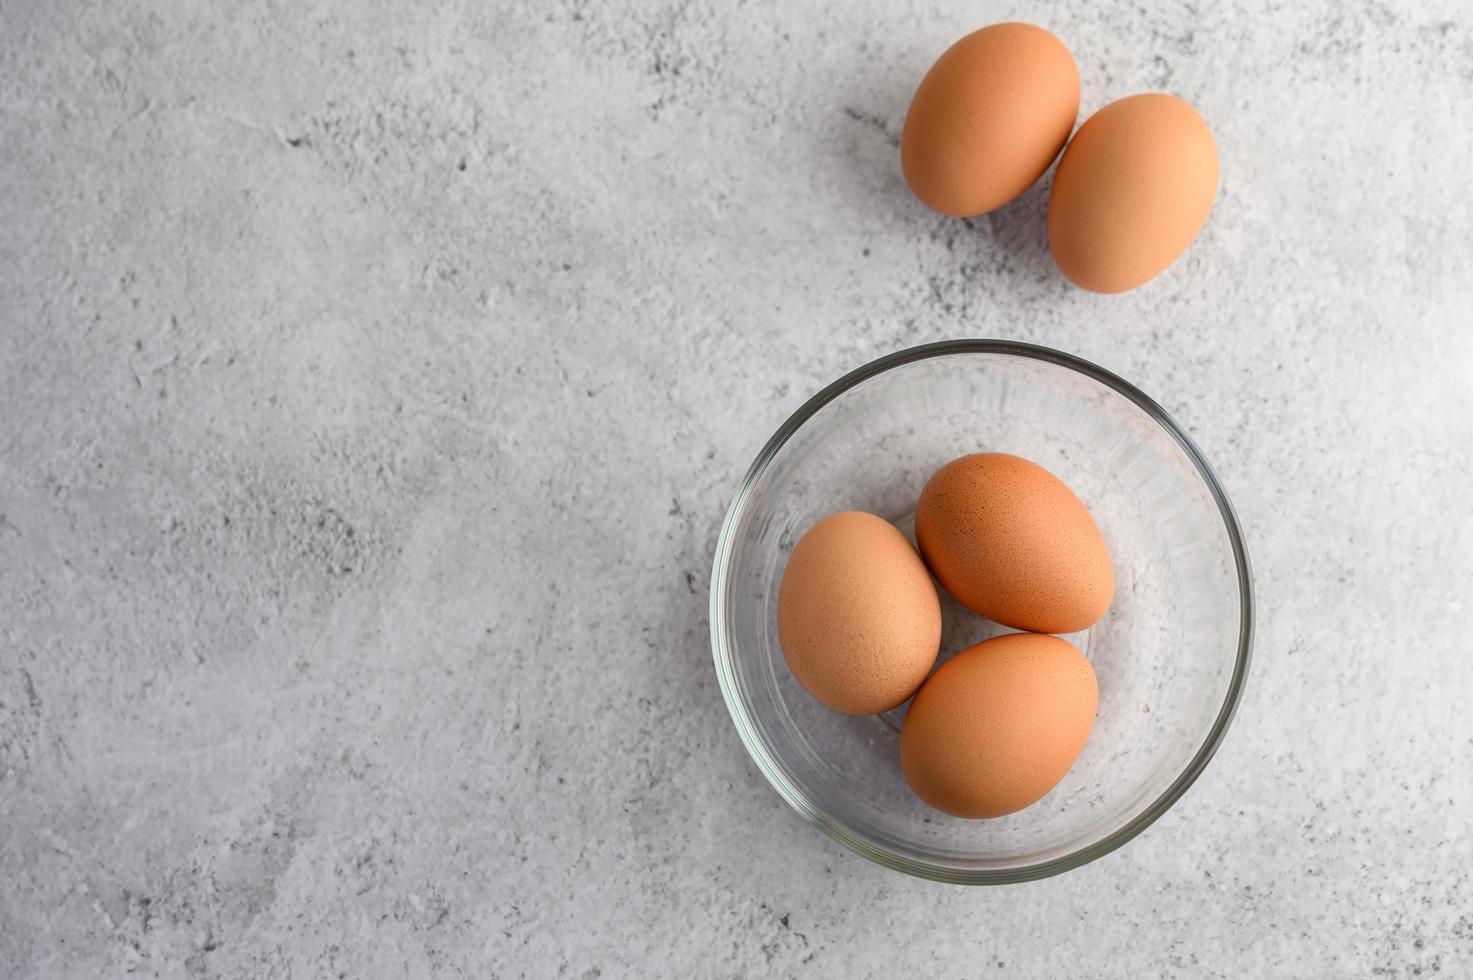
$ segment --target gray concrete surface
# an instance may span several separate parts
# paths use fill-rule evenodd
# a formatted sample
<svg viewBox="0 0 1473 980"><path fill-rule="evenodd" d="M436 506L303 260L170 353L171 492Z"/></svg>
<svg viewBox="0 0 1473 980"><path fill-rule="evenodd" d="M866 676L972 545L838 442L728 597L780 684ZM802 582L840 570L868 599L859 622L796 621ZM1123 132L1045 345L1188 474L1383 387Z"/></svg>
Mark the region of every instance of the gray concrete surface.
<svg viewBox="0 0 1473 980"><path fill-rule="evenodd" d="M1473 516L1473 178L1473 10L1465 2L1152 4L820 3L122 3L0 0L0 977L1246 976L1467 976L1473 962ZM1254 674L1233 733L1205 777L1166 817L1123 851L1067 876L1013 889L964 890L903 878L850 855L804 824L764 783L731 729L708 659L705 597L717 525L741 471L784 416L838 373L900 346L955 336L1004 336L1066 348L1112 368L1156 395L1197 437L1236 500L1254 551L1262 622ZM1072 45L1083 71L1085 112L1134 91L1167 89L1194 101L1217 132L1224 179L1212 221L1187 259L1146 289L1111 299L1074 290L1050 267L1041 188L994 216L962 224L927 214L901 184L895 144L911 88L937 52L966 30L1007 17L1042 21Z"/></svg>

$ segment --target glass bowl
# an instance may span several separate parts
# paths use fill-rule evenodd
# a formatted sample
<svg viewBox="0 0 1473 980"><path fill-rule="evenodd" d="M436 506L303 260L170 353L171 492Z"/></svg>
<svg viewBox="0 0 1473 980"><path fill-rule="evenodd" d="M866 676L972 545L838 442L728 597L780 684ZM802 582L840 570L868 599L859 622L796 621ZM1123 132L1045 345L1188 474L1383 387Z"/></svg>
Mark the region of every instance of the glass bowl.
<svg viewBox="0 0 1473 980"><path fill-rule="evenodd" d="M1043 347L997 340L959 340L902 350L853 371L809 399L769 440L743 479L720 531L711 584L711 641L721 689L740 736L762 772L789 804L840 843L882 865L922 877L965 884L1000 884L1040 878L1080 866L1127 842L1164 813L1202 772L1225 735L1246 680L1253 631L1251 574L1240 528L1221 485L1191 439L1161 407L1125 380L1078 358ZM1052 793L1023 811L999 819L967 821L932 810L909 791L898 765L898 733L906 706L880 716L847 716L825 708L798 686L783 661L775 624L776 597L786 558L799 537L822 516L850 508L877 513L911 533L915 503L929 475L951 458L977 451L1005 451L1034 460L1060 477L1090 508L1111 550L1118 585L1110 612L1090 630L1069 637L1093 662L1101 691L1097 720L1081 757ZM941 592L945 624L939 662L985 637L1010 631L970 613Z"/></svg>

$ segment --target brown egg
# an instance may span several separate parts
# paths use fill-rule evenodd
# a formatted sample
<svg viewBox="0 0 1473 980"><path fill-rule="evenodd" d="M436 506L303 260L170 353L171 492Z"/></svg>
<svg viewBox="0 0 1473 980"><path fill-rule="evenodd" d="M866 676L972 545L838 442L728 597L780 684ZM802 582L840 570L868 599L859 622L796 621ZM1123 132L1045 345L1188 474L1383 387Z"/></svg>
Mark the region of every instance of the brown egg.
<svg viewBox="0 0 1473 980"><path fill-rule="evenodd" d="M1065 144L1076 120L1080 95L1079 74L1072 55L1059 39L1045 29L1025 23L1004 23L978 30L950 46L924 77L911 102L901 136L901 161L905 179L916 196L930 208L954 217L977 216L1006 204L1031 186L1046 170Z"/></svg>
<svg viewBox="0 0 1473 980"><path fill-rule="evenodd" d="M851 714L875 714L896 707L914 693L934 664L940 642L941 618L938 595L924 564L905 536L889 522L869 513L850 511L832 515L814 525L798 542L785 568L778 596L777 622L781 647L794 677L812 695L827 706Z"/></svg>
<svg viewBox="0 0 1473 980"><path fill-rule="evenodd" d="M1074 646L1057 637L1023 632L995 637L965 650L939 668L915 696L903 724L900 747L902 771L913 791L927 804L946 813L965 818L991 818L1017 811L1038 801L1059 782L1078 758L1089 736L1098 704L1097 681L1091 664Z"/></svg>
<svg viewBox="0 0 1473 980"><path fill-rule="evenodd" d="M1192 244L1207 220L1218 188L1219 168L1215 143L1206 122L1189 104L1168 94L1141 94L1110 103L1087 120L1067 147L1052 184L1047 223L1050 246L1059 269L1075 284L1095 292L1116 293L1138 287L1170 266Z"/></svg>
<svg viewBox="0 0 1473 980"><path fill-rule="evenodd" d="M1106 544L1087 508L1064 483L1040 466L1017 456L984 452L953 460L935 473L924 488L916 511L916 534L920 549L937 580L961 603L981 615L1008 626L1046 633L1069 633L1088 628L1106 613L1114 593L1114 573Z"/></svg>

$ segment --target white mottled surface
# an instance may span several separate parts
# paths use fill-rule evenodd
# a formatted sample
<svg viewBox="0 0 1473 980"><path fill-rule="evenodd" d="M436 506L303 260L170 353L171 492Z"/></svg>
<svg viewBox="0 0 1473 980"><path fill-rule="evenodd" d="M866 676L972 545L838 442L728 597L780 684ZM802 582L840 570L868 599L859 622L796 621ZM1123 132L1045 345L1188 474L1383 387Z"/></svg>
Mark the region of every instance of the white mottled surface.
<svg viewBox="0 0 1473 980"><path fill-rule="evenodd" d="M1211 4L762 4L53 2L0 1L0 977L1030 976L1465 975L1473 956L1473 596L1473 178L1473 10L1466 2ZM1010 889L966 890L901 878L844 852L788 811L745 756L718 695L705 637L708 570L718 523L741 471L784 416L837 374L896 347L954 336L1008 336L1077 351L1142 385L1194 432L1237 502L1256 560L1261 626L1253 675L1233 733L1207 774L1166 817L1123 851L1062 878ZM910 90L933 56L963 31L1010 16L1045 22L1078 53L1086 111L1131 92L1165 87L1198 104L1220 140L1224 179L1212 222L1184 262L1136 294L1104 299L1068 287L1046 256L1040 190L993 217L962 224L927 214L900 183L895 142Z"/></svg>

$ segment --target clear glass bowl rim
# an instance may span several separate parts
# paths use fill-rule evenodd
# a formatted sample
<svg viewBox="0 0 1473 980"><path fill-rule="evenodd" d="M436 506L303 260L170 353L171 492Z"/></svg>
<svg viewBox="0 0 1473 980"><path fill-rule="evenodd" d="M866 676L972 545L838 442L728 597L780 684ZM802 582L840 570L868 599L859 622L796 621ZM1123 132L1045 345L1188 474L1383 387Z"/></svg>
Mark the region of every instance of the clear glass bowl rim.
<svg viewBox="0 0 1473 980"><path fill-rule="evenodd" d="M1081 866L1116 850L1146 829L1177 801L1205 769L1225 737L1243 693L1250 664L1254 621L1253 583L1249 558L1236 514L1214 471L1192 439L1160 405L1133 385L1113 373L1079 357L1039 345L996 339L956 339L911 347L882 356L846 374L816 393L785 421L763 447L741 481L721 527L714 558L710 594L710 627L713 656L723 698L745 747L766 778L791 807L843 846L885 867L935 881L972 885L1010 884L1046 878ZM1205 741L1168 788L1126 824L1097 842L1048 861L1007 869L978 868L917 859L876 844L828 814L789 779L761 737L739 690L731 644L725 630L729 570L737 526L745 511L752 488L788 440L821 408L848 390L884 372L930 358L979 353L1016 356L1055 364L1097 381L1130 400L1156 421L1180 446L1201 477L1215 501L1234 555L1240 599L1239 642L1228 690Z"/></svg>

